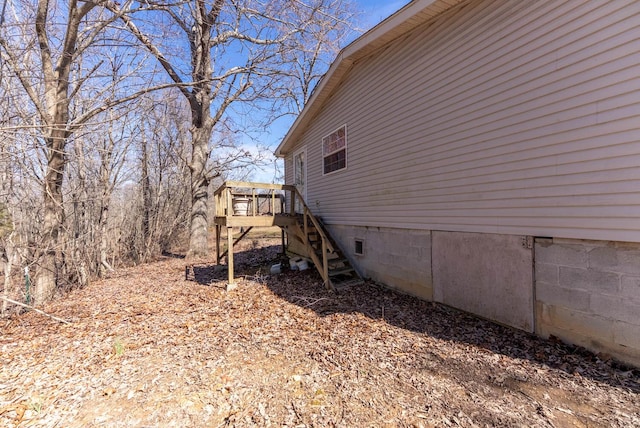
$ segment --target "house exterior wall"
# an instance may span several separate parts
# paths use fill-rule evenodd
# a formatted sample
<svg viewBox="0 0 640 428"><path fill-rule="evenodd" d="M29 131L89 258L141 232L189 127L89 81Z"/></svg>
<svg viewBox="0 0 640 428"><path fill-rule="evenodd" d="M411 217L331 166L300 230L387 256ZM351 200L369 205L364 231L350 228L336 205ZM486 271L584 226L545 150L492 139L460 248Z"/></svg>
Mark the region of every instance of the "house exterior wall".
<svg viewBox="0 0 640 428"><path fill-rule="evenodd" d="M294 184L293 160L292 156L287 156L284 160L284 178L286 184ZM290 205L290 201L288 197L285 201L285 211L289 213L291 208Z"/></svg>
<svg viewBox="0 0 640 428"><path fill-rule="evenodd" d="M431 273L431 232L422 230L390 228L374 228L354 226L334 225L329 227L329 231L345 254L356 268L361 276L424 299L433 300L433 289ZM356 255L354 251L354 243L356 239L363 241L363 255Z"/></svg>
<svg viewBox="0 0 640 428"><path fill-rule="evenodd" d="M640 2L623 0L612 2L559 1L523 2L506 0L498 1L472 1L455 8L354 65L350 73L309 126L297 148L307 146L308 204L330 224L370 226L612 240L640 241L640 167L640 54L636 48L640 30ZM347 170L322 176L321 139L346 122L348 138Z"/></svg>
<svg viewBox="0 0 640 428"><path fill-rule="evenodd" d="M636 45L640 34L640 2L629 0L611 2L482 0L462 3L357 63L309 123L294 151L304 146L307 151L307 203L349 249L357 231L368 230L368 241L379 239L382 245L368 251L376 262L355 258L353 263L368 276L415 295L414 291L379 263L385 256L393 260L385 245L385 230L421 231L430 237L430 272L421 272L417 283L431 284L431 299L545 336L552 335L640 366L638 307L640 258L627 242L640 242L640 53ZM347 170L322 175L322 138L343 124L347 125ZM552 237L550 242L538 239L531 259L517 264L511 283L505 271L510 247L522 236ZM516 307L527 308L522 319L509 319L509 310L491 307L511 287L526 294ZM463 244L478 257L465 264L450 248ZM471 303L463 290L478 277L474 290L479 301ZM491 271L501 271L499 293L491 289ZM489 257L481 250L488 245L496 257ZM528 290L523 279L530 275Z"/></svg>
<svg viewBox="0 0 640 428"><path fill-rule="evenodd" d="M512 327L531 332L534 332L533 263L533 247L531 238L524 236L434 231L432 235L432 255L434 294L435 301L467 311Z"/></svg>
<svg viewBox="0 0 640 428"><path fill-rule="evenodd" d="M537 239L535 246L536 307L537 333L545 337L553 335L563 340L578 344L593 350L610 354L620 360L640 366L640 244L634 243L556 239Z"/></svg>
<svg viewBox="0 0 640 428"><path fill-rule="evenodd" d="M294 180L293 171L293 161L292 156L288 156L285 160L284 164L285 178L285 183L289 184L293 184Z"/></svg>

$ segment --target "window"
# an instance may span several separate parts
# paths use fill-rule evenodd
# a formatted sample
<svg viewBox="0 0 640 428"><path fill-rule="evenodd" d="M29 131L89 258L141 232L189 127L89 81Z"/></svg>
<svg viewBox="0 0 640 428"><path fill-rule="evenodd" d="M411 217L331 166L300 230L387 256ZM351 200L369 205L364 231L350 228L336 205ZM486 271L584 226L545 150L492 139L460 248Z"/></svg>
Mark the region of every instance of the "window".
<svg viewBox="0 0 640 428"><path fill-rule="evenodd" d="M347 168L346 167L346 150L347 146L346 125L344 125L322 139L323 149L323 174L327 174Z"/></svg>
<svg viewBox="0 0 640 428"><path fill-rule="evenodd" d="M355 255L364 255L364 241L360 239L355 239L354 243L355 245L354 251Z"/></svg>

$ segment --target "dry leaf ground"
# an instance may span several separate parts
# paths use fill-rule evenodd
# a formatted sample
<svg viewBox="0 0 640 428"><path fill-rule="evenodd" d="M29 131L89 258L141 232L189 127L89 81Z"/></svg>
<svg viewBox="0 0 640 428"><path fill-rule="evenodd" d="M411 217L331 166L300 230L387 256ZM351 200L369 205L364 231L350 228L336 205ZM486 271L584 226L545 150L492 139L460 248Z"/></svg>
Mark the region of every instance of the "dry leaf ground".
<svg viewBox="0 0 640 428"><path fill-rule="evenodd" d="M236 253L240 271L247 273L236 290L225 292L224 273L205 265L195 267L195 280L185 280L185 262L179 258L167 258L155 263L124 270L108 279L72 293L44 308L49 312L72 321L69 327L32 312L0 320L0 426L79 427L181 427L256 426L298 427L325 426L358 427L443 426L640 427L640 372L600 359L584 350L537 338L478 319L440 305L428 303L369 284L348 289L337 295L326 291L313 271L267 275L269 262L276 258L277 245Z"/></svg>

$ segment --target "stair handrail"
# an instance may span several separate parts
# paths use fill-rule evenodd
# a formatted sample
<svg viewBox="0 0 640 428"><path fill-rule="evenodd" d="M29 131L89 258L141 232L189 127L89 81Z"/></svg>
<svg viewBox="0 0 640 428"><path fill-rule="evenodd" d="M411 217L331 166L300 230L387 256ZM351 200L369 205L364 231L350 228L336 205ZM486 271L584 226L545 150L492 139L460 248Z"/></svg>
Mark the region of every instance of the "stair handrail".
<svg viewBox="0 0 640 428"><path fill-rule="evenodd" d="M334 252L335 250L330 240L324 231L324 227L313 214L297 188L294 185L292 191L295 195L291 199L291 203L294 204L296 196L301 201L303 212L303 234L309 255L323 278L324 284L328 289L334 289L333 285L329 276L328 269L328 259L327 257L328 251ZM308 219L312 222L320 238L321 244L322 260L320 260L313 250L308 233ZM295 207L292 206L292 211L295 212Z"/></svg>
<svg viewBox="0 0 640 428"><path fill-rule="evenodd" d="M302 203L303 211L303 215L309 218L312 222L314 226L319 233L323 241L327 243L327 248L331 251L335 251L330 239L328 237L324 232L324 227L316 218L313 214L300 193L298 189L294 186L291 186L294 188L290 190L295 193Z"/></svg>

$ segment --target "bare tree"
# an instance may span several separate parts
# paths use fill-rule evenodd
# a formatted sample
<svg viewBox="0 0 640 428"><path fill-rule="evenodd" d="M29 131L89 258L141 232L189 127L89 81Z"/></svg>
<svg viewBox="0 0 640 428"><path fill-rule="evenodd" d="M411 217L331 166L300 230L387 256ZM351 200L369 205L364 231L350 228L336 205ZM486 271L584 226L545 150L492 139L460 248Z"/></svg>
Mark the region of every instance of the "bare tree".
<svg viewBox="0 0 640 428"><path fill-rule="evenodd" d="M109 244L110 238L109 229L112 194L121 181L128 177L122 172L126 162L126 155L136 139L136 135L126 131L126 126L116 131L112 126L99 142L99 155L98 186L97 190L98 198L98 218L97 222L99 241L98 273L102 277L114 268L108 263L108 255L111 249Z"/></svg>
<svg viewBox="0 0 640 428"><path fill-rule="evenodd" d="M120 189L120 194L116 195L116 200L121 202L122 193L126 193L126 210L116 212L116 220L122 246L119 253L132 262L136 263L148 261L162 253L174 250L179 245L187 230L190 197L188 159L189 142L188 133L188 112L182 99L170 91L161 100L146 96L144 110L146 114L138 116L136 123L136 138L132 146L133 152L130 163L135 166L136 174L128 177L129 186Z"/></svg>
<svg viewBox="0 0 640 428"><path fill-rule="evenodd" d="M11 89L15 83L7 71L5 64L0 63L0 97L3 101L0 105L0 274L2 289L2 295L6 298L11 297L12 289L12 271L18 255L15 243L16 237L15 216L16 210L12 210L12 203L17 192L16 188L23 188L17 185L20 181L14 179L20 165L19 159L16 159L16 155L20 150L20 136L14 137L3 130L9 129L18 130L17 114L19 109L14 106L16 100ZM0 308L0 313L4 315L8 308L8 301L3 299ZM4 14L4 8L0 13L0 23L2 23Z"/></svg>
<svg viewBox="0 0 640 428"><path fill-rule="evenodd" d="M189 257L194 258L208 255L208 223L207 219L208 187L211 180L223 172L208 162L211 154L210 142L214 128L228 123L232 115L227 114L231 106L240 103L251 103L254 107L286 96L278 82L282 77L283 61L295 60L295 54L281 55L298 43L286 44L289 40L313 27L315 31L329 30L329 25L324 23L314 27L316 17L340 27L346 22L341 19L328 19L335 11L326 9L334 4L325 0L276 0L265 2L254 0L191 0L178 4L150 3L154 10L139 17L135 14L125 13L126 7L120 8L115 2L110 5L115 14L119 14L128 28L159 62L171 80L178 85L182 94L189 103L191 114L191 154L189 164L191 175L191 203ZM173 54L170 45L163 44L163 35L180 33L183 37L182 43L170 38L171 43L189 47L189 57ZM144 25L149 13L162 13L165 19L154 19L153 23L166 22L166 27ZM181 70L188 64L188 73Z"/></svg>
<svg viewBox="0 0 640 428"><path fill-rule="evenodd" d="M109 253L115 250L111 242L109 227L112 196L118 185L128 178L125 169L129 150L139 136L135 124L139 115L136 110L126 109L123 113L110 111L96 130L86 129L81 136L72 139L67 161L70 166L67 170L65 184L66 192L65 205L66 219L65 226L72 239L67 239L64 248L71 262L65 266L68 278L80 286L86 285L91 276L103 276L112 269L108 259Z"/></svg>
<svg viewBox="0 0 640 428"><path fill-rule="evenodd" d="M2 147L20 183L4 201L24 264L36 264L36 303L49 299L59 284L72 281L83 285L92 274L103 274L125 255L127 236L141 237L137 259L141 261L170 246L185 225L184 206L189 205L189 256L207 255L207 213L208 189L214 179L228 175L229 169L253 162L249 152L236 147L238 123L249 117L280 114L280 103L292 96L291 86L300 87L302 104L317 80L318 64L325 65L326 46L318 40L331 41L349 18L339 6L349 0L187 0L175 3L117 3L109 1L6 0L0 19L0 90L4 90L0 133L13 143ZM126 108L143 93L174 86L184 101L162 110L155 101L151 110L157 115L149 125L129 126L144 121ZM120 203L128 192L140 195L141 209L135 219ZM159 83L144 57L153 56L169 78ZM126 155L133 147L143 173L124 178L134 156ZM283 81L302 76L295 71L305 64L313 69L292 85ZM175 113L181 104L191 117ZM185 194L184 177L191 186ZM304 61L290 51L298 50Z"/></svg>
<svg viewBox="0 0 640 428"><path fill-rule="evenodd" d="M25 1L7 11L5 24L0 30L0 58L28 96L35 118L32 124L43 147L46 159L42 180L43 201L41 238L39 244L39 254L34 297L39 304L53 296L64 259L61 241L65 217L63 191L63 184L67 162L67 146L72 136L105 111L134 99L149 90L147 83L135 85L126 79L140 70L112 69L112 62L100 60L109 57L121 46L127 47L126 40L119 39L110 25L118 18L99 6L99 2L74 0L51 4L49 0L37 0L36 4ZM124 83L129 82L127 91L114 91Z"/></svg>
<svg viewBox="0 0 640 428"><path fill-rule="evenodd" d="M7 208L5 204L0 201L0 273L2 274L3 294L4 298L9 297L11 272L13 251L13 246L11 241L13 230L13 225ZM0 313L4 315L7 309L7 301L3 299L0 309ZM0 179L4 179L7 177L0 172Z"/></svg>
<svg viewBox="0 0 640 428"><path fill-rule="evenodd" d="M287 39L285 48L280 51L282 65L280 72L282 77L279 81L284 97L276 101L285 101L288 107L283 110L279 109L280 105L276 105L276 109L285 114L296 114L300 113L311 96L314 89L341 49L349 42L349 38L358 32L352 27L357 13L353 1L349 0L318 0L313 2L296 2L301 19L306 22L305 31L301 31Z"/></svg>

